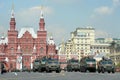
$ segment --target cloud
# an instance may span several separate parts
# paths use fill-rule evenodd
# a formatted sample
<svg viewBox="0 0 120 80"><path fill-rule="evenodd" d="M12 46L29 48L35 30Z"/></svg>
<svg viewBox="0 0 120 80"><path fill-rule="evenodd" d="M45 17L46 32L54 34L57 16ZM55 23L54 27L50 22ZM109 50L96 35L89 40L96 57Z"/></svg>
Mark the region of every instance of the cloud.
<svg viewBox="0 0 120 80"><path fill-rule="evenodd" d="M40 18L41 13L40 9L41 11L41 6L35 6L30 8L29 8L21 10L20 9L17 13L16 11L15 17L16 15L17 24L20 26L22 23L22 26L36 26L36 23L37 25ZM53 14L54 12L52 8L48 7L43 7L43 14L48 16Z"/></svg>
<svg viewBox="0 0 120 80"><path fill-rule="evenodd" d="M34 6L36 7L32 7L27 9L21 10L23 11L18 12L18 15L29 16L29 17L35 15L33 16L38 15L36 16L40 15L41 7L42 6ZM43 12L48 15L48 14L52 14L53 13L53 9L49 7L43 7Z"/></svg>
<svg viewBox="0 0 120 80"><path fill-rule="evenodd" d="M97 8L96 7L93 11L93 14L89 17L93 18L97 18L96 17L109 15L115 12L116 9L119 5L120 7L120 0L112 0L112 6L111 7L109 6L101 6Z"/></svg>
<svg viewBox="0 0 120 80"><path fill-rule="evenodd" d="M94 18L92 19L99 17L110 15L114 12L114 8L111 8L107 6L100 6L102 7L95 8L92 15L91 14L90 18Z"/></svg>
<svg viewBox="0 0 120 80"><path fill-rule="evenodd" d="M47 14L52 14L53 13L53 9L49 7L46 7L36 6L34 7L28 9L28 10L33 12L34 11L40 11L43 7L43 12L45 12Z"/></svg>
<svg viewBox="0 0 120 80"><path fill-rule="evenodd" d="M94 11L96 14L105 15L111 14L113 11L113 9L109 7L105 6L101 6L103 7L96 8Z"/></svg>
<svg viewBox="0 0 120 80"><path fill-rule="evenodd" d="M120 0L113 0L113 5L116 6L120 6Z"/></svg>

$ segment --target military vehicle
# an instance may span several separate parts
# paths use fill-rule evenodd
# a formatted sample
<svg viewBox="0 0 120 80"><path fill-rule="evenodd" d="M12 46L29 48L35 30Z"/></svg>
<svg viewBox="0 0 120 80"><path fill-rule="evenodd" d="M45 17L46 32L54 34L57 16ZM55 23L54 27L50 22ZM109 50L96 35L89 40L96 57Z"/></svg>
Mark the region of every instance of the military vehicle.
<svg viewBox="0 0 120 80"><path fill-rule="evenodd" d="M71 59L67 61L67 67L66 67L68 72L75 71L80 71L80 64L79 60L73 59Z"/></svg>
<svg viewBox="0 0 120 80"><path fill-rule="evenodd" d="M102 60L98 62L97 67L98 65L98 73L102 72L102 73L106 72L111 73L109 72L115 73L115 64L111 59L107 59L103 58Z"/></svg>
<svg viewBox="0 0 120 80"><path fill-rule="evenodd" d="M38 71L39 72L46 71L46 66L47 58L43 58L39 59L36 59L33 63L33 70L34 72Z"/></svg>
<svg viewBox="0 0 120 80"><path fill-rule="evenodd" d="M51 59L51 58L47 60L46 65L46 72L57 71L55 72L60 73L61 72L60 63L58 60L59 59Z"/></svg>
<svg viewBox="0 0 120 80"><path fill-rule="evenodd" d="M37 59L35 61L34 59L33 66L33 72L39 71L40 61L41 60Z"/></svg>
<svg viewBox="0 0 120 80"><path fill-rule="evenodd" d="M7 72L7 70L4 62L0 62L0 74L2 74L6 72Z"/></svg>
<svg viewBox="0 0 120 80"><path fill-rule="evenodd" d="M88 70L90 72L96 72L96 61L93 57L89 56L87 57L83 57L80 61L80 71L82 72L86 72Z"/></svg>

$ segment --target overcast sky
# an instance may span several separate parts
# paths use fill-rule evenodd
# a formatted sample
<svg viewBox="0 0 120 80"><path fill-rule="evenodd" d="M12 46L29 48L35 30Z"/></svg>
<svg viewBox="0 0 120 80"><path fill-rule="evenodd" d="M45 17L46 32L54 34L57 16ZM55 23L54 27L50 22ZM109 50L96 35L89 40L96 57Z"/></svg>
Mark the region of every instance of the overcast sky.
<svg viewBox="0 0 120 80"><path fill-rule="evenodd" d="M57 44L59 44L63 39L66 40L70 38L70 32L72 32L76 30L76 28L80 27L84 27L91 26L94 28L95 28L96 33L96 37L109 37L120 38L120 0L0 0L0 35L4 32L6 35L8 28L9 30L9 23L11 15L12 4L14 1L14 7L16 22L16 26L17 30L22 28L23 27L30 27L34 28L35 31L38 30L39 26L40 12L40 7L42 4L44 11L44 15L46 26L45 26L48 33L51 34L51 32L56 43Z"/></svg>

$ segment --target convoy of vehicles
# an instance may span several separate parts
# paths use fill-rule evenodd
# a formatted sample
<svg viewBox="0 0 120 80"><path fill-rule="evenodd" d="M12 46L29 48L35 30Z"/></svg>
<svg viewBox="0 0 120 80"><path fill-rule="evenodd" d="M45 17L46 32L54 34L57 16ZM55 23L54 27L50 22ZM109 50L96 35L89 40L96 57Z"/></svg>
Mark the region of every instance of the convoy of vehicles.
<svg viewBox="0 0 120 80"><path fill-rule="evenodd" d="M66 67L68 72L76 71L80 71L80 65L79 60L73 59L71 59L67 61L67 67Z"/></svg>
<svg viewBox="0 0 120 80"><path fill-rule="evenodd" d="M76 71L85 72L89 71L90 72L94 72L98 71L98 73L102 72L103 73L107 72L109 73L113 72L111 73L115 73L116 70L115 65L115 64L111 59L105 58L103 56L102 60L101 60L97 62L93 57L89 56L85 57L82 57L80 61L76 59L72 59L68 60L66 64L67 64L66 68L64 69L69 72ZM62 69L61 69L59 60L57 59L42 57L44 58L38 58L33 61L33 72L42 72L44 71L49 72L56 71L56 73L60 73ZM3 73L8 71L4 62L0 62L0 73L3 74Z"/></svg>
<svg viewBox="0 0 120 80"><path fill-rule="evenodd" d="M102 72L102 73L106 72L111 73L109 72L115 73L115 63L110 59L106 59L104 58L100 61L99 61L97 65L98 65L98 73Z"/></svg>
<svg viewBox="0 0 120 80"><path fill-rule="evenodd" d="M101 60L97 62L93 57L89 56L85 57L81 58L81 59L80 61L75 59L71 59L67 61L66 71L70 72L74 71L87 72L85 71L94 72L98 71L98 73L102 72L102 73L106 72L111 73L109 72L115 73L115 66L114 62L110 59L106 59L104 58ZM60 63L58 60L59 59L45 58L41 58L43 59L38 59L34 60L33 65L33 71L36 72L36 71L40 72L44 71L48 72L55 71L58 73L61 72Z"/></svg>
<svg viewBox="0 0 120 80"><path fill-rule="evenodd" d="M80 61L80 71L82 72L86 72L88 70L90 72L96 72L96 60L92 57L83 57Z"/></svg>

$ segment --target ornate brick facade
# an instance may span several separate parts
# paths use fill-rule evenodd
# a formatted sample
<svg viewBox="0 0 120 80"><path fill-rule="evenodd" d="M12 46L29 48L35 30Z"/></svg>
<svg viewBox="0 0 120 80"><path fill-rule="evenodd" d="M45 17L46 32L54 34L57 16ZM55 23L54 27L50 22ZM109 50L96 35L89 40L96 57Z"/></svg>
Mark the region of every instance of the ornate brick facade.
<svg viewBox="0 0 120 80"><path fill-rule="evenodd" d="M48 43L47 40L47 31L45 29L45 23L42 11L41 14L41 15L39 23L39 30L37 31L37 35L34 31L33 28L22 28L20 32L19 33L17 29L16 31L16 23L14 15L14 11L12 9L12 13L11 16L12 14L10 21L10 29L8 31L6 39L5 37L1 37L0 42L0 61L5 61L7 64L9 69L11 70L15 69L19 69L21 70L24 66L28 68L32 68L32 63L34 59L39 58L46 56L46 57L51 56L55 58L57 58L56 47L56 46L52 37L48 39Z"/></svg>

